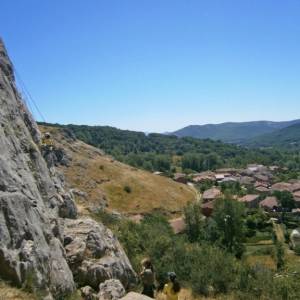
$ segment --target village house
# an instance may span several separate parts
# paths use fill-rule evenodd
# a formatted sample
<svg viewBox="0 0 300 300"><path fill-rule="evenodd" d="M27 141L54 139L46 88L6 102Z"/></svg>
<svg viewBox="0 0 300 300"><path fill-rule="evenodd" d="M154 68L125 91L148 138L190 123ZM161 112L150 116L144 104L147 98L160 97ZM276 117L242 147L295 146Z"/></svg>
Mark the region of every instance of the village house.
<svg viewBox="0 0 300 300"><path fill-rule="evenodd" d="M255 179L249 176L243 176L239 178L239 181L241 185L250 185L254 183L255 181Z"/></svg>
<svg viewBox="0 0 300 300"><path fill-rule="evenodd" d="M259 187L263 187L268 188L269 186L269 184L265 182L262 182L256 181L254 185L255 188Z"/></svg>
<svg viewBox="0 0 300 300"><path fill-rule="evenodd" d="M218 188L214 187L212 188L211 188L205 191L204 192L202 196L203 201L204 203L207 202L214 200L221 197L222 195L221 191Z"/></svg>
<svg viewBox="0 0 300 300"><path fill-rule="evenodd" d="M276 171L280 169L279 166L269 166L269 170L273 172Z"/></svg>
<svg viewBox="0 0 300 300"><path fill-rule="evenodd" d="M227 182L236 182L240 179L239 178L232 176L228 177L226 177L221 181L222 183Z"/></svg>
<svg viewBox="0 0 300 300"><path fill-rule="evenodd" d="M234 175L238 174L238 169L232 168L223 168L221 169L217 169L215 172L218 174L225 174Z"/></svg>
<svg viewBox="0 0 300 300"><path fill-rule="evenodd" d="M277 211L277 210L279 206L277 198L272 196L268 196L270 197L267 197L262 201L259 203L259 207L263 208L265 210L270 212L273 211Z"/></svg>
<svg viewBox="0 0 300 300"><path fill-rule="evenodd" d="M238 201L243 203L249 208L254 208L258 207L260 197L259 195L249 194L242 197L243 198L238 199Z"/></svg>
<svg viewBox="0 0 300 300"><path fill-rule="evenodd" d="M266 193L270 192L270 189L264 186L258 185L260 186L256 186L255 189L257 192L262 193Z"/></svg>
<svg viewBox="0 0 300 300"><path fill-rule="evenodd" d="M257 164L250 164L247 166L247 170L253 173L256 172L260 171L264 171L267 170L267 167L263 166L265 165Z"/></svg>
<svg viewBox="0 0 300 300"><path fill-rule="evenodd" d="M255 174L254 177L256 180L262 183L269 184L270 180L269 176L261 174Z"/></svg>
<svg viewBox="0 0 300 300"><path fill-rule="evenodd" d="M213 182L215 181L215 177L210 175L197 175L199 176L194 176L192 180L195 183L199 183L207 181L213 181Z"/></svg>
<svg viewBox="0 0 300 300"><path fill-rule="evenodd" d="M181 183L186 184L188 180L187 181L187 177L186 174L182 173L175 173L174 176L174 180L177 182Z"/></svg>
<svg viewBox="0 0 300 300"><path fill-rule="evenodd" d="M218 173L216 174L215 175L215 180L219 182L220 182L227 178L231 177L233 176L229 173Z"/></svg>
<svg viewBox="0 0 300 300"><path fill-rule="evenodd" d="M280 182L276 183L271 186L271 190L274 191L290 191L291 187L291 184L289 183L283 182Z"/></svg>
<svg viewBox="0 0 300 300"><path fill-rule="evenodd" d="M291 184L290 191L294 193L295 192L296 192L300 191L300 182L298 181L296 182Z"/></svg>
<svg viewBox="0 0 300 300"><path fill-rule="evenodd" d="M215 173L210 171L205 171L207 172L204 172L193 174L193 179L192 177L193 182L198 183L200 183L206 181L215 181Z"/></svg>
<svg viewBox="0 0 300 300"><path fill-rule="evenodd" d="M296 207L298 207L299 209L300 205L300 191L296 191L298 192L294 192L293 195L296 205Z"/></svg>

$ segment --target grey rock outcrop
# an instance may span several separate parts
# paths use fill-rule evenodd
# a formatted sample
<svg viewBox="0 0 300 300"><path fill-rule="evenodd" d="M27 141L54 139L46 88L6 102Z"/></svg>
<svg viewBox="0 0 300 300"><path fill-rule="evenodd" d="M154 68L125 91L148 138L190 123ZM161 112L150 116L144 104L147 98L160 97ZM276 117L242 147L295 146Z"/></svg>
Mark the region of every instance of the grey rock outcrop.
<svg viewBox="0 0 300 300"><path fill-rule="evenodd" d="M70 199L65 199L58 194L63 188L55 185L39 149L40 135L38 128L31 115L22 101L15 85L13 67L8 57L2 41L0 39L0 278L6 279L19 286L28 286L34 290L43 291L44 296L57 298L66 296L72 292L75 287L72 274L66 260L64 249L61 242L63 238L60 228L58 216L60 212L66 216L76 216Z"/></svg>
<svg viewBox="0 0 300 300"><path fill-rule="evenodd" d="M94 289L89 286L85 286L80 289L81 293L81 297L85 300L98 300L98 298L97 294L94 290Z"/></svg>
<svg viewBox="0 0 300 300"><path fill-rule="evenodd" d="M125 297L119 299L122 300L152 300L150 299L154 300L153 299L148 297L144 295L139 294L134 292L132 292L128 293Z"/></svg>
<svg viewBox="0 0 300 300"><path fill-rule="evenodd" d="M126 293L124 288L120 281L115 279L110 279L112 280L108 280L103 283L100 284L99 288L98 299L101 300L117 300L123 297L125 294Z"/></svg>
<svg viewBox="0 0 300 300"><path fill-rule="evenodd" d="M122 284L119 280L113 279L109 279L111 280L107 280L99 285L99 293L97 294L95 290L91 287L90 286L86 286L81 288L81 295L84 300L117 300L121 298L125 295L126 292Z"/></svg>
<svg viewBox="0 0 300 300"><path fill-rule="evenodd" d="M64 241L66 252L68 262L73 272L75 280L79 286L84 286L88 285L95 289L98 289L99 283L102 283L110 279L116 279L120 280L124 287L128 288L131 284L136 282L136 275L132 268L130 263L125 253L117 239L110 230L100 223L98 223L93 220L87 218L85 219L75 219L77 220L66 219L64 229Z"/></svg>

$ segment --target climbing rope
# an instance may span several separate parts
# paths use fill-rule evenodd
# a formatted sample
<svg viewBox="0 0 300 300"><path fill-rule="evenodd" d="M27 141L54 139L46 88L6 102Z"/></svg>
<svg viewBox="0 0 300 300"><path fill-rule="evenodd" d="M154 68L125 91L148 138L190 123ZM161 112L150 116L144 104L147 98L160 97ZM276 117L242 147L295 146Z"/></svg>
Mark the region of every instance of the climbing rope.
<svg viewBox="0 0 300 300"><path fill-rule="evenodd" d="M15 75L18 83L18 85L21 90L22 98L25 103L25 105L29 108L30 112L34 115L34 113L32 105L33 105L36 111L39 115L42 120L42 121L46 123L46 120L44 116L38 106L36 102L29 91L21 77L14 64L11 62L13 69Z"/></svg>

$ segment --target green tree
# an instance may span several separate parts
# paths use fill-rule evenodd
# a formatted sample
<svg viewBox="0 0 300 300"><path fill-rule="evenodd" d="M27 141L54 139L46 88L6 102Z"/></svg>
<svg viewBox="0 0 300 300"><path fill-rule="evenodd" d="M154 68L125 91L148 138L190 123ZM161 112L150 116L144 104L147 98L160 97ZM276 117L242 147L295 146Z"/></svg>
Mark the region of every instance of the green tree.
<svg viewBox="0 0 300 300"><path fill-rule="evenodd" d="M204 225L203 216L201 211L201 207L199 203L189 203L184 209L184 217L186 225L186 233L188 238L190 242L194 242L202 240L204 236Z"/></svg>
<svg viewBox="0 0 300 300"><path fill-rule="evenodd" d="M218 237L218 241L221 246L238 257L242 257L241 256L244 250L243 244L245 233L244 219L245 213L245 208L243 204L229 198L217 200L214 208L214 212L212 218L215 223L215 229L214 237Z"/></svg>
<svg viewBox="0 0 300 300"><path fill-rule="evenodd" d="M275 198L276 196L278 200L283 208L291 209L295 208L295 201L292 193L288 191L275 191L274 194Z"/></svg>
<svg viewBox="0 0 300 300"><path fill-rule="evenodd" d="M285 256L284 245L280 242L276 242L275 248L275 252L276 260L277 270L280 271L284 268L285 262Z"/></svg>

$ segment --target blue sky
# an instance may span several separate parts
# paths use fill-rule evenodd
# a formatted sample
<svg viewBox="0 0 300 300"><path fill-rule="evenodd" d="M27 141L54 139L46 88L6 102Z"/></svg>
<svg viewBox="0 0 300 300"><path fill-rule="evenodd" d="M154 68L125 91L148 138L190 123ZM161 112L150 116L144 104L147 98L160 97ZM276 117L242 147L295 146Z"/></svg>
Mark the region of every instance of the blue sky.
<svg viewBox="0 0 300 300"><path fill-rule="evenodd" d="M300 118L300 0L180 0L43 0L1 0L0 33L4 40L17 70L48 122L109 125L124 129L161 132L174 130L190 124L218 123L226 121L273 120L284 120ZM35 118L40 119L39 115L34 111Z"/></svg>

